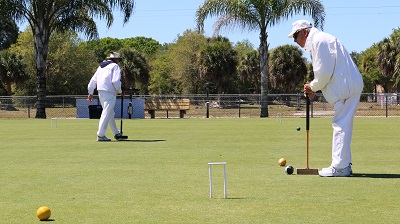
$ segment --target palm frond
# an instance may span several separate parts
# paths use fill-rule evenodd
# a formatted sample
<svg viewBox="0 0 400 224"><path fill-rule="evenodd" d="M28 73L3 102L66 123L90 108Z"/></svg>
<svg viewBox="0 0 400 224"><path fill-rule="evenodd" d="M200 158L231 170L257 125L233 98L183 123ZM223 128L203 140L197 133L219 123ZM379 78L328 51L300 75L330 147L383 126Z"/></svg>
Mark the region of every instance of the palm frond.
<svg viewBox="0 0 400 224"><path fill-rule="evenodd" d="M316 27L323 29L325 14L324 8L320 0L236 0L232 1L226 0L207 0L196 10L196 19L198 30L203 31L204 27L204 21L209 17L218 17L218 18L214 25L214 34L218 34L222 28L227 28L227 30L232 30L238 28L245 30L252 31L261 29L262 30L269 26L273 26L284 20L296 14L303 13L304 15L309 14L312 16Z"/></svg>
<svg viewBox="0 0 400 224"><path fill-rule="evenodd" d="M109 5L111 9L114 9L118 7L124 16L123 24L124 22L124 24L128 22L130 18L130 17L133 13L135 6L135 1L131 0L105 0L101 1L104 2L108 5Z"/></svg>
<svg viewBox="0 0 400 224"><path fill-rule="evenodd" d="M311 15L311 18L312 16L314 22L314 26L323 30L323 27L325 19L325 10L323 5L321 1L319 0L288 0L287 7L285 11L284 12L284 17L287 18L296 14L304 13L302 14L305 15Z"/></svg>

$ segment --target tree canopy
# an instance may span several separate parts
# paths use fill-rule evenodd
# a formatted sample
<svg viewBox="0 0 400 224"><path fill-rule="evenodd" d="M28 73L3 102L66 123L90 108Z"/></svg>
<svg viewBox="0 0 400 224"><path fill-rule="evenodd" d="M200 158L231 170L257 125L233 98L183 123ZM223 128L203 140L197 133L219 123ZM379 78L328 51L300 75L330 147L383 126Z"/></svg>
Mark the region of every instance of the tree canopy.
<svg viewBox="0 0 400 224"><path fill-rule="evenodd" d="M0 50L6 49L10 47L11 45L12 44L16 42L18 37L19 29L14 20L7 18L0 14Z"/></svg>
<svg viewBox="0 0 400 224"><path fill-rule="evenodd" d="M46 118L46 71L48 64L47 60L48 52L48 47L51 35L55 31L62 33L70 31L76 31L84 34L90 39L98 38L98 32L94 17L105 19L107 23L107 27L110 27L113 22L113 9L119 8L124 17L124 24L128 21L133 12L134 4L134 0L113 0L97 1L75 0L62 1L52 0L44 0L40 1L32 0L2 0L0 3L0 14L7 18L11 18L18 22L25 21L29 22L34 39L34 53L36 65L37 87L36 118Z"/></svg>
<svg viewBox="0 0 400 224"><path fill-rule="evenodd" d="M207 0L197 9L196 18L198 29L202 32L204 25L205 18L217 16L218 18L214 25L215 29L213 33L218 34L222 28L232 29L239 28L243 30L254 31L258 31L260 39L259 51L261 78L261 110L260 117L268 117L268 81L269 71L268 62L269 58L268 49L269 45L267 40L268 36L268 27L276 25L294 15L299 13L308 14L313 18L315 27L323 27L325 16L324 6L320 0L288 0L284 1L280 0Z"/></svg>
<svg viewBox="0 0 400 224"><path fill-rule="evenodd" d="M305 83L305 78L307 73L306 60L302 55L302 51L298 47L291 45L284 45L276 48L272 50L269 63L270 71L270 77L271 87L278 91L280 93L295 93L295 89L299 93L299 89L297 89L300 85Z"/></svg>

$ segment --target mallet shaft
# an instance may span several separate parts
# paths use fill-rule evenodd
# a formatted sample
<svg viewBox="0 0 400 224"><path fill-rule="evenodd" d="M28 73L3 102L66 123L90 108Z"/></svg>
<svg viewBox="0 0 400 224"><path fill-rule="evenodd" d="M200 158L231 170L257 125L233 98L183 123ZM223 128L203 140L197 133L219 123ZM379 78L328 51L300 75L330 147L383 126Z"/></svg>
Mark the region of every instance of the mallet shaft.
<svg viewBox="0 0 400 224"><path fill-rule="evenodd" d="M306 93L306 168L309 169L309 137L310 119L310 102L309 95L310 94Z"/></svg>

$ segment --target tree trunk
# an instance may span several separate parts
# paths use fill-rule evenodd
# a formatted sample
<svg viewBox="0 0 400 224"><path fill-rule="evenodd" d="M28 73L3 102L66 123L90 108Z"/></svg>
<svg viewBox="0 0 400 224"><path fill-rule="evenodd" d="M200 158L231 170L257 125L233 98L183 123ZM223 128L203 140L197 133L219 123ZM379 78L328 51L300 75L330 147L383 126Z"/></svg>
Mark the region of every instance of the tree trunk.
<svg viewBox="0 0 400 224"><path fill-rule="evenodd" d="M46 86L45 69L41 69L37 68L37 89L36 114L35 118L41 118L46 119L46 114L45 110L46 106Z"/></svg>
<svg viewBox="0 0 400 224"><path fill-rule="evenodd" d="M223 75L221 74L218 75L217 73L216 82L217 80L218 89L218 91L217 89L219 95L221 95L223 92L223 77L222 79Z"/></svg>
<svg viewBox="0 0 400 224"><path fill-rule="evenodd" d="M269 116L268 111L268 77L269 73L268 60L269 55L268 51L267 36L266 29L261 29L260 35L260 39L259 54L260 59L261 81L261 110L260 117L267 117Z"/></svg>
<svg viewBox="0 0 400 224"><path fill-rule="evenodd" d="M7 96L12 96L12 82L10 81L5 81L6 86Z"/></svg>
<svg viewBox="0 0 400 224"><path fill-rule="evenodd" d="M48 50L48 45L50 34L43 22L38 22L34 28L34 46L35 44L34 53L36 62L37 78L37 94L36 109L37 109L35 118L39 118L46 119L46 110L45 112L46 104L46 62Z"/></svg>

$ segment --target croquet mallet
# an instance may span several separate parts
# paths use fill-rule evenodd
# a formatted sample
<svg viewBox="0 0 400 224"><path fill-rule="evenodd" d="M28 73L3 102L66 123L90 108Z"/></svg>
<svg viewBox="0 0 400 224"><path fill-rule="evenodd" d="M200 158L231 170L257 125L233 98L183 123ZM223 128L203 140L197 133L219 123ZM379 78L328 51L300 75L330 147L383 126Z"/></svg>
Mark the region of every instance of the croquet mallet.
<svg viewBox="0 0 400 224"><path fill-rule="evenodd" d="M315 169L309 168L309 138L310 120L310 101L308 93L306 93L306 168L298 168L297 170L297 174L300 175L318 175L318 169Z"/></svg>

